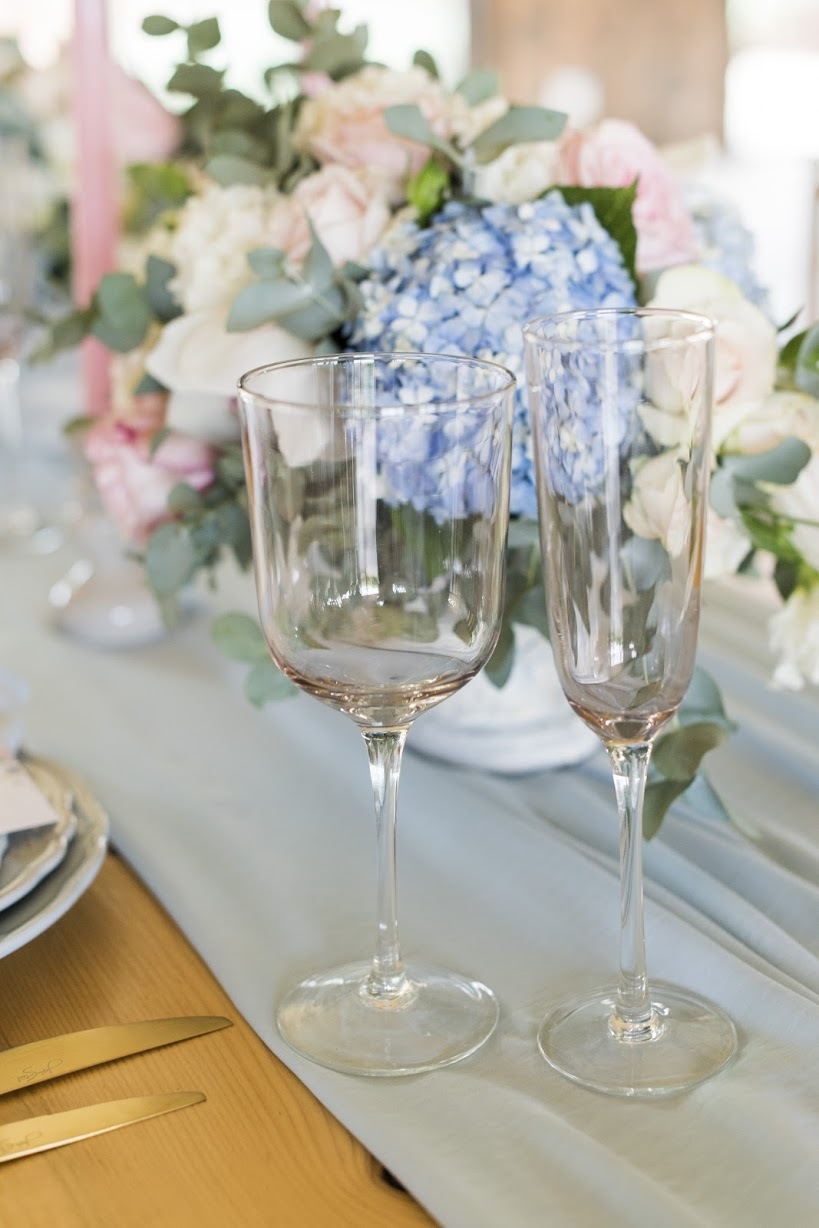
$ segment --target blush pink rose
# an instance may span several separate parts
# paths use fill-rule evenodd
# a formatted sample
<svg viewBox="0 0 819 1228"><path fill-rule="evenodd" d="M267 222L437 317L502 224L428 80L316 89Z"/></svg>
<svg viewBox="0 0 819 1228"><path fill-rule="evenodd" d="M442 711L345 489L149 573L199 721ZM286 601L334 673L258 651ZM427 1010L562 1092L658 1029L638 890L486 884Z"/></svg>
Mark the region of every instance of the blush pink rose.
<svg viewBox="0 0 819 1228"><path fill-rule="evenodd" d="M169 493L178 482L184 481L197 490L203 490L214 478L214 450L206 444L176 432L169 434L151 456L151 439L162 424L164 413L159 407L160 397L136 397L133 411L125 417L106 416L93 424L85 439L85 454L93 467L95 480L104 506L127 540L137 546L143 546L154 529L170 518L167 503Z"/></svg>
<svg viewBox="0 0 819 1228"><path fill-rule="evenodd" d="M698 246L692 218L684 202L682 191L673 174L650 141L630 121L606 120L587 132L570 131L561 140L558 151L557 185L592 187L615 187L626 186L637 180L637 192L633 215L638 237L637 268L641 274L693 261L698 255Z"/></svg>
<svg viewBox="0 0 819 1228"><path fill-rule="evenodd" d="M323 163L339 163L350 168L367 168L383 178L391 199L400 199L402 184L406 177L420 170L429 156L428 148L394 135L385 123L384 112L390 105L416 104L438 136L447 137L451 131L453 102L441 86L419 67L403 72L370 65L306 101L300 112L296 135L298 143Z"/></svg>
<svg viewBox="0 0 819 1228"><path fill-rule="evenodd" d="M383 191L372 183L364 173L353 171L344 166L328 164L317 172L300 181L291 198L303 207L303 221L301 243L291 243L289 254L298 261L305 257L310 244L308 218L335 265L341 265L346 261L363 262L383 233L391 217L390 209Z"/></svg>

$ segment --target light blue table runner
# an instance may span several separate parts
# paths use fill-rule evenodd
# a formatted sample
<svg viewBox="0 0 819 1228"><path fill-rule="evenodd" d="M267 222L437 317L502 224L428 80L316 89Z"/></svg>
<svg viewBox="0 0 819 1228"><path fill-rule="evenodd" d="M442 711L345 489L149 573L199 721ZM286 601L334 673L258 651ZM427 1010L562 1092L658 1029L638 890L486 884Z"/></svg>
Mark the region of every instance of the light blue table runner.
<svg viewBox="0 0 819 1228"><path fill-rule="evenodd" d="M685 1095L653 1103L625 1103L576 1088L549 1069L535 1051L535 1031L548 1005L573 988L608 980L616 969L618 904L614 797L603 756L579 768L509 780L406 756L399 830L400 909L405 949L483 978L503 1003L499 1030L478 1055L445 1070L409 1079L369 1081L337 1075L298 1059L280 1041L273 1022L274 1003L291 981L314 969L371 952L374 905L374 836L366 761L359 734L347 720L304 696L259 714L241 695L241 671L222 660L210 642L207 617L153 648L112 654L60 638L44 625L45 593L70 558L0 562L0 660L28 677L33 689L29 745L83 773L110 812L114 841L176 919L257 1033L447 1228L760 1226L819 1223L819 708L816 697L777 696L766 689L759 626L741 626L730 600L707 615L703 655L720 676L743 730L712 759L723 794L760 830L758 842L678 808L646 851L649 972L710 995L728 1010L740 1029L741 1055L720 1077Z"/></svg>

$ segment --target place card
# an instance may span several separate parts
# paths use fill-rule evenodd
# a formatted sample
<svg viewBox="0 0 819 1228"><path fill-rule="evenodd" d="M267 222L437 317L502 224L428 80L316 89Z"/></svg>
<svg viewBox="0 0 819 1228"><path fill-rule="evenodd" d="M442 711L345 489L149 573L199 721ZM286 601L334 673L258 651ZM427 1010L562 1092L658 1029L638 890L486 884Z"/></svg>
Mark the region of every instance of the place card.
<svg viewBox="0 0 819 1228"><path fill-rule="evenodd" d="M22 763L15 759L0 759L0 835L52 825L58 822L59 816L49 800L34 782Z"/></svg>

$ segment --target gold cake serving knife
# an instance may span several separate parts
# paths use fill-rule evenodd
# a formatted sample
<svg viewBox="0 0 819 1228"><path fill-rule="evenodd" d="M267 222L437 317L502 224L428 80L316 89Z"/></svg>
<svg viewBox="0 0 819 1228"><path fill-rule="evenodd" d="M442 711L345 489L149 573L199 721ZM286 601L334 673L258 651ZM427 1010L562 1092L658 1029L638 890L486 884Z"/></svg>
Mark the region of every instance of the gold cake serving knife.
<svg viewBox="0 0 819 1228"><path fill-rule="evenodd" d="M129 1124L205 1101L205 1095L198 1091L180 1091L176 1092L127 1098L30 1118L0 1126L0 1163L71 1143L122 1127Z"/></svg>
<svg viewBox="0 0 819 1228"><path fill-rule="evenodd" d="M149 1050L230 1026L232 1021L222 1016L182 1016L98 1027L32 1042L0 1052L0 1095L113 1060Z"/></svg>

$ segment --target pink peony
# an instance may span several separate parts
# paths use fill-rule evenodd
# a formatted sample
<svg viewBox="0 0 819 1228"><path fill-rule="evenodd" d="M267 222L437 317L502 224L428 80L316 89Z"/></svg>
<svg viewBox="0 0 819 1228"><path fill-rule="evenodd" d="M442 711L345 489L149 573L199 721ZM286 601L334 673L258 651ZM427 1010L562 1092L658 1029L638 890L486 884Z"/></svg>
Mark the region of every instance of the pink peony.
<svg viewBox="0 0 819 1228"><path fill-rule="evenodd" d="M637 180L637 194L634 209L634 221L638 236L637 269L641 274L692 261L697 257L698 247L692 218L684 202L682 192L671 171L649 140L631 122L606 119L589 132L570 131L561 140L558 151L557 185L592 187L613 187L626 186Z"/></svg>
<svg viewBox="0 0 819 1228"><path fill-rule="evenodd" d="M106 416L95 422L85 438L85 454L93 467L95 479L103 504L127 540L137 546L144 545L151 532L170 517L166 502L171 489L182 480L197 490L203 490L214 478L214 451L210 446L176 432L169 434L151 456L151 439L164 422L164 396L134 397L133 408L123 417Z"/></svg>
<svg viewBox="0 0 819 1228"><path fill-rule="evenodd" d="M382 190L373 190L363 173L353 171L344 166L330 164L300 181L292 196L304 209L301 243L293 242L288 250L295 260L300 261L306 256L310 241L307 223L308 217L335 265L340 266L346 261L363 262L383 233L392 215Z"/></svg>
<svg viewBox="0 0 819 1228"><path fill-rule="evenodd" d="M337 163L350 168L368 168L383 179L391 199L399 200L404 179L422 168L430 153L426 147L398 137L388 130L383 113L390 105L416 104L438 135L447 138L452 128L453 101L440 84L419 67L402 72L371 65L307 100L300 111L296 140L322 163Z"/></svg>

